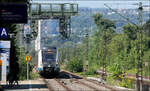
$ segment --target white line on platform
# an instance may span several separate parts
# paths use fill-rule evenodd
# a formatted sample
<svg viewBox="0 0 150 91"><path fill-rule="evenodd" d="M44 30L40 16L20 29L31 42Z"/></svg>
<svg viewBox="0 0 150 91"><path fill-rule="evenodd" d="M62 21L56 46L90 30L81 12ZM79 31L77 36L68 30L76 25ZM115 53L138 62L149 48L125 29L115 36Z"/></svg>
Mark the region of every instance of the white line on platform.
<svg viewBox="0 0 150 91"><path fill-rule="evenodd" d="M29 80L29 90L32 91L32 87L31 80Z"/></svg>

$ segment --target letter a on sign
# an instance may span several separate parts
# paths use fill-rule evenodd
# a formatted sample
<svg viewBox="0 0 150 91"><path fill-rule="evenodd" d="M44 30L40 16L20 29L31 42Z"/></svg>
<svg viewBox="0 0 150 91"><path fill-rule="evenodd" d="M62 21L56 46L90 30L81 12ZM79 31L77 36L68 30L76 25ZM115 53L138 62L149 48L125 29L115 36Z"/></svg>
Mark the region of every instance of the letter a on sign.
<svg viewBox="0 0 150 91"><path fill-rule="evenodd" d="M8 28L0 28L0 38L4 38L2 39L8 38Z"/></svg>
<svg viewBox="0 0 150 91"><path fill-rule="evenodd" d="M7 34L5 29L4 27L1 33L1 36L4 36L2 35L7 36Z"/></svg>

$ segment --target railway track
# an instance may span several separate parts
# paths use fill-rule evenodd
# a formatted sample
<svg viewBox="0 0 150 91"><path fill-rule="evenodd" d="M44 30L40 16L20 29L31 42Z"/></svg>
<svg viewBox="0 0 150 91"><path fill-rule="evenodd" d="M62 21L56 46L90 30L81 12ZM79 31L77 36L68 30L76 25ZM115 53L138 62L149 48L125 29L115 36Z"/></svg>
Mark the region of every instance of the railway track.
<svg viewBox="0 0 150 91"><path fill-rule="evenodd" d="M56 91L62 90L67 91L71 91L71 89L66 86L58 80L56 78L50 79L44 79L43 77L44 83L45 81L47 88L48 86L49 91L54 91L58 90Z"/></svg>
<svg viewBox="0 0 150 91"><path fill-rule="evenodd" d="M134 80L136 84L137 79L136 76L136 75L128 73L127 74L125 77L125 78ZM148 85L149 87L150 85L150 77L143 77L143 83ZM103 73L102 70L96 71L99 73L97 74L102 74ZM108 73L105 74L110 75L111 73L106 72Z"/></svg>
<svg viewBox="0 0 150 91"><path fill-rule="evenodd" d="M134 74L127 73L127 77L133 77L131 78L136 79L136 75ZM142 78L150 81L150 77L146 76L142 76L144 77ZM104 71L100 70L96 72L99 74L103 74L103 72ZM108 73L108 72L105 74L110 75L113 73Z"/></svg>
<svg viewBox="0 0 150 91"><path fill-rule="evenodd" d="M150 81L149 77L143 77L143 83L149 86L150 86ZM134 80L136 83L137 80L136 75L132 75L128 74L126 77L126 78Z"/></svg>
<svg viewBox="0 0 150 91"><path fill-rule="evenodd" d="M54 78L55 82L56 81L68 91L71 91L71 89L66 86L60 81L58 79Z"/></svg>
<svg viewBox="0 0 150 91"><path fill-rule="evenodd" d="M128 73L127 72L128 76L136 77L136 75ZM144 79L149 79L150 81L150 75L149 77L147 76L143 76Z"/></svg>
<svg viewBox="0 0 150 91"><path fill-rule="evenodd" d="M66 71L65 72L64 70L60 72L60 75L53 78L47 78L49 79L43 78L43 79L50 91L60 90L71 91L83 91L81 90L86 91L117 91L120 89L107 85L98 83L85 78L76 74ZM123 90L126 91L128 90Z"/></svg>
<svg viewBox="0 0 150 91"><path fill-rule="evenodd" d="M83 79L85 80L83 81L87 81L99 86L105 88L105 90L108 89L112 91L118 91L118 88L113 87L105 84L101 84L97 82L90 80L84 77L78 75L70 72L68 71L63 71L73 75L80 77Z"/></svg>

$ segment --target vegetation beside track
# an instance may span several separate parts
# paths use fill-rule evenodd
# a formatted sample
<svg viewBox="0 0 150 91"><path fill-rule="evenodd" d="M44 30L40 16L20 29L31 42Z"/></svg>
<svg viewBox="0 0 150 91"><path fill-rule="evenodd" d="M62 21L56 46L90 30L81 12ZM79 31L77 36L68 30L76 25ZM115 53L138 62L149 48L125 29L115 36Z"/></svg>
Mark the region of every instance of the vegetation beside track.
<svg viewBox="0 0 150 91"><path fill-rule="evenodd" d="M64 48L60 49L61 51L61 59L63 59L64 60L65 68L66 69L72 72L81 72L80 74L88 76L89 75L95 75L98 69L102 69L103 65L102 65L103 60L106 62L107 68L107 72L112 74L107 77L107 82L111 84L117 84L117 85L129 88L134 88L133 84L134 85L132 80L122 77L126 73L131 73L136 74L137 72L138 56L138 49L139 41L138 39L139 35L138 31L138 27L134 25L128 24L122 27L122 33L119 33L115 31L115 24L113 21L106 19L102 15L98 13L93 16L93 19L96 25L97 25L97 29L94 34L89 36L89 38L86 37L84 41L81 43L77 44L77 43L72 47ZM150 20L148 20L142 27L143 35L142 33L143 38L142 39L142 57L143 65L142 63L143 69L143 76L150 76L150 70L149 72L150 63L149 59L150 55L150 48L149 43L150 45L150 39L149 30ZM89 63L88 68L85 74L82 73L86 65L87 55L88 55L88 65ZM106 46L103 45L106 40ZM104 60L104 56L106 56L106 59ZM87 42L88 44L90 46L87 46ZM106 47L106 50L103 49ZM88 50L88 54L87 53L87 48Z"/></svg>
<svg viewBox="0 0 150 91"><path fill-rule="evenodd" d="M20 48L19 63L18 61L19 65L19 80L26 80L27 78L27 74L26 76L27 72L27 63L25 59L25 50L23 46ZM33 71L34 64L33 63L34 58L32 57L30 62L29 63L29 79L35 79L40 77L38 73L34 72ZM31 54L30 53L30 55L31 55Z"/></svg>

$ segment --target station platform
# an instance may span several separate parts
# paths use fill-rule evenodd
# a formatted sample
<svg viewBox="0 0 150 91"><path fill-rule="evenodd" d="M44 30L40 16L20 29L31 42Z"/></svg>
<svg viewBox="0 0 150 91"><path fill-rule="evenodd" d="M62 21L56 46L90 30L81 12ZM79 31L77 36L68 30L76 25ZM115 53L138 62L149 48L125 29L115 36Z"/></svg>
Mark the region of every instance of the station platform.
<svg viewBox="0 0 150 91"><path fill-rule="evenodd" d="M5 83L7 82L1 82L1 86L4 90L5 91L49 91L47 86L45 84L42 79L37 79L39 80L32 80L18 81L19 85L10 86Z"/></svg>

